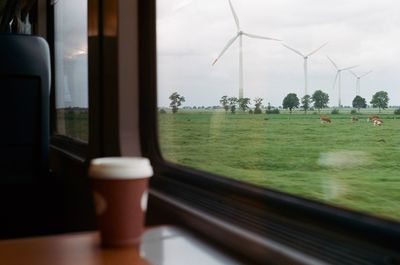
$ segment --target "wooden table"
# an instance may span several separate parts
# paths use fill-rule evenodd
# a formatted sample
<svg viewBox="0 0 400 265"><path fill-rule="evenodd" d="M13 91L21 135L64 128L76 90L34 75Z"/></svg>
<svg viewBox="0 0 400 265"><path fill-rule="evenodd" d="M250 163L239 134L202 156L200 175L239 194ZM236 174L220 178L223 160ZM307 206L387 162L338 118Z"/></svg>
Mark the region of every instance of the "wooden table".
<svg viewBox="0 0 400 265"><path fill-rule="evenodd" d="M182 264L201 265L228 265L226 264L238 265L238 262L222 253L185 231L178 228L165 226L151 229L148 229L143 238L140 248L124 247L126 248L101 248L98 232L88 232L21 239L6 240L0 241L0 264L9 265L104 265L156 265L160 264L167 265L178 265Z"/></svg>

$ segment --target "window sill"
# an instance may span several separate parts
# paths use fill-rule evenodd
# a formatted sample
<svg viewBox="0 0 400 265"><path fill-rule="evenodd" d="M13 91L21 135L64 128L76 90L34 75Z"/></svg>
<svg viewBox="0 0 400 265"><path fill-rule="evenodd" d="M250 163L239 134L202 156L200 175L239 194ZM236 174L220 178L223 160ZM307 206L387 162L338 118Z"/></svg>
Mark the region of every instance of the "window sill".
<svg viewBox="0 0 400 265"><path fill-rule="evenodd" d="M192 234L180 228L169 226L161 226L147 229L144 235L139 249L133 247L115 248L99 248L100 241L98 232L86 232L20 239L6 240L0 242L0 256L2 261L7 264L30 264L34 265L38 264L42 265L51 264L77 264L75 265L101 264L120 265L120 264L143 265L154 264L177 265L191 264L194 265L236 265L245 264L229 256ZM22 251L24 255L20 254Z"/></svg>
<svg viewBox="0 0 400 265"><path fill-rule="evenodd" d="M87 156L88 144L85 142L75 139L62 135L54 135L51 137L50 144L50 149L51 151L55 151L65 156L78 162L84 163L86 159Z"/></svg>
<svg viewBox="0 0 400 265"><path fill-rule="evenodd" d="M396 264L400 259L398 249L399 245L398 226L387 224L383 227L384 222L369 223L375 219L368 220L368 217L357 213L345 212L309 201L304 200L303 205L301 200L296 198L266 190L257 198L255 190L252 196L245 196L246 185L232 189L225 182L225 188L219 189L217 175L214 180L207 182L208 188L202 187L202 183L193 184L189 180L202 179L189 177L184 181L179 181L179 177L174 178L170 173L167 177L157 174L151 181L151 188L149 204L149 225L156 225L160 222L174 224L186 227L202 235L235 253L257 264L264 264L266 260L274 260L278 264Z"/></svg>
<svg viewBox="0 0 400 265"><path fill-rule="evenodd" d="M202 211L198 210L167 195L153 189L150 189L150 208L157 208L162 205L163 209L168 209L168 214L172 218L164 218L164 220L175 219L175 223L179 219L183 219L187 222L191 222L189 226L184 222L177 222L177 224L185 226L212 241L216 243L220 246L248 261L257 264L265 264L266 260L273 261L268 264L325 264L323 262L268 238L261 236L240 227L224 221Z"/></svg>

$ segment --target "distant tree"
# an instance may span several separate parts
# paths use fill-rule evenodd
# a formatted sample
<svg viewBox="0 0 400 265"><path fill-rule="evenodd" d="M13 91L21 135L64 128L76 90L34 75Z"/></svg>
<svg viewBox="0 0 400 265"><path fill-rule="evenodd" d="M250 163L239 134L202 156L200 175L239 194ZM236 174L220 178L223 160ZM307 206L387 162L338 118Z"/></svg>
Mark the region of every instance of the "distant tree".
<svg viewBox="0 0 400 265"><path fill-rule="evenodd" d="M289 109L291 115L293 108L298 108L300 103L299 104L299 100L296 94L294 93L290 93L283 99L283 103L282 104L284 109Z"/></svg>
<svg viewBox="0 0 400 265"><path fill-rule="evenodd" d="M268 103L265 113L268 114L280 114L280 112L279 108L272 106L268 101Z"/></svg>
<svg viewBox="0 0 400 265"><path fill-rule="evenodd" d="M231 113L234 114L236 112L236 108L238 101L239 100L235 97L232 97L228 98L229 105Z"/></svg>
<svg viewBox="0 0 400 265"><path fill-rule="evenodd" d="M269 111L268 109L264 112L267 114L280 114L280 112L278 108L271 108Z"/></svg>
<svg viewBox="0 0 400 265"><path fill-rule="evenodd" d="M388 93L384 91L380 91L374 94L370 103L374 106L372 107L378 107L380 113L381 109L384 109L388 107L389 97L388 98Z"/></svg>
<svg viewBox="0 0 400 265"><path fill-rule="evenodd" d="M174 92L174 93L170 95L169 99L171 100L170 107L172 108L172 112L175 113L178 111L179 106L181 106L182 102L185 102L185 98L177 93L178 92Z"/></svg>
<svg viewBox="0 0 400 265"><path fill-rule="evenodd" d="M367 107L366 100L367 99L363 98L362 97L357 95L353 100L352 103L353 108L356 108L358 111L359 113L360 109L361 108L365 108Z"/></svg>
<svg viewBox="0 0 400 265"><path fill-rule="evenodd" d="M269 112L272 108L272 107L270 103L271 102L268 102L267 109Z"/></svg>
<svg viewBox="0 0 400 265"><path fill-rule="evenodd" d="M237 100L239 107L242 111L246 111L249 107L248 105L250 104L250 98L241 98Z"/></svg>
<svg viewBox="0 0 400 265"><path fill-rule="evenodd" d="M340 109L334 108L331 112L332 115L336 115L340 113L339 110Z"/></svg>
<svg viewBox="0 0 400 265"><path fill-rule="evenodd" d="M260 114L262 113L261 106L262 108L262 103L263 99L261 98L255 98L254 101L255 106L254 113L255 114Z"/></svg>
<svg viewBox="0 0 400 265"><path fill-rule="evenodd" d="M302 103L301 107L305 112L306 115L308 113L306 112L310 109L311 103L311 96L309 95L305 95L301 100L301 105Z"/></svg>
<svg viewBox="0 0 400 265"><path fill-rule="evenodd" d="M320 111L322 108L326 108L329 101L329 95L320 90L318 90L314 92L311 98L313 103L314 108L318 109L318 113L320 113Z"/></svg>
<svg viewBox="0 0 400 265"><path fill-rule="evenodd" d="M229 109L229 105L228 96L226 95L221 97L220 102L222 106L225 109L226 113Z"/></svg>

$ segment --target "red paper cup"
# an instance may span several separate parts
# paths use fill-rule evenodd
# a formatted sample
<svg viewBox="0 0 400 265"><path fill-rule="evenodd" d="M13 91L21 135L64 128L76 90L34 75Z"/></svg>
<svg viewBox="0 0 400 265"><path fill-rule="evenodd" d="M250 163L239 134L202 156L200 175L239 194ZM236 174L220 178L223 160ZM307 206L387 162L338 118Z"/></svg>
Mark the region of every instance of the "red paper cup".
<svg viewBox="0 0 400 265"><path fill-rule="evenodd" d="M100 232L102 245L107 246L114 246L139 245L141 236L144 230L145 215L147 207L148 187L148 180L153 174L152 168L148 159L139 157L106 157L92 160L89 169L89 175L91 179L94 203Z"/></svg>

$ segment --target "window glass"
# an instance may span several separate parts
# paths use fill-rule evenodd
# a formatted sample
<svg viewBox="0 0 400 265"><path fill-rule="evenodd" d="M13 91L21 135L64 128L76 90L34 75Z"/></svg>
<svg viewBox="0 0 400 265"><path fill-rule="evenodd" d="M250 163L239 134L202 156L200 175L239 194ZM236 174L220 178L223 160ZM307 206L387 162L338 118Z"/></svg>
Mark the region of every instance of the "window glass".
<svg viewBox="0 0 400 265"><path fill-rule="evenodd" d="M54 1L55 30L55 76L57 121L56 126L57 133L69 136L80 140L87 141L88 137L88 67L87 44L87 1L75 0L69 0L67 1Z"/></svg>
<svg viewBox="0 0 400 265"><path fill-rule="evenodd" d="M400 2L392 0L313 1L305 0L224 0L220 1L206 0L157 0L157 33L159 140L162 153L166 160L222 175L263 187L269 188L390 219L400 220L400 138L398 132L400 128L400 76L398 72L400 68L400 17L398 13Z"/></svg>

